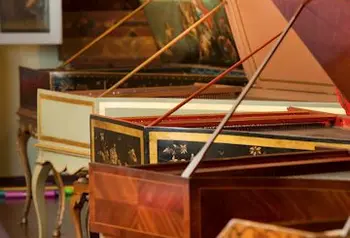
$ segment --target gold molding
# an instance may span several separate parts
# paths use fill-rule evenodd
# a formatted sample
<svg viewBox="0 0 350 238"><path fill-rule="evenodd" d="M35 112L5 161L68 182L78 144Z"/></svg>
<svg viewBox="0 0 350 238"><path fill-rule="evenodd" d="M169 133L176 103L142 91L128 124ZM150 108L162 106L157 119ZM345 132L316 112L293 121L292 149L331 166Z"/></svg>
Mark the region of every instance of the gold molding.
<svg viewBox="0 0 350 238"><path fill-rule="evenodd" d="M139 129L136 129L125 126L123 126L109 122L106 122L94 119L90 119L90 128L91 148L91 161L95 163L95 154L94 133L94 128L98 128L103 129L110 131L116 132L122 134L135 137L140 139L140 148L141 164L145 164L144 145L144 131ZM101 118L103 118L102 115ZM118 122L117 120L116 123Z"/></svg>
<svg viewBox="0 0 350 238"><path fill-rule="evenodd" d="M80 147L88 149L90 148L90 144L89 143L79 142L67 139L65 139L54 137L49 136L41 135L39 139L42 140L49 141L51 142L64 144L74 146Z"/></svg>
<svg viewBox="0 0 350 238"><path fill-rule="evenodd" d="M228 135L220 134L215 141L215 143L222 143L240 145L245 145L260 146L278 148L294 149L305 150L315 150L315 147L322 147L341 148L350 149L350 144L341 144L324 142L308 141L303 140L283 139L279 139L267 138L250 136ZM158 163L158 140L175 140L191 142L206 142L211 134L212 133L197 133L175 132L167 132L153 131L149 133L149 151L150 163L153 164Z"/></svg>
<svg viewBox="0 0 350 238"><path fill-rule="evenodd" d="M40 149L44 150L61 154L73 156L80 157L82 158L89 159L90 155L90 153L89 152L85 153L77 150L72 149L68 149L63 147L49 145L45 145L38 143L34 145L34 146Z"/></svg>
<svg viewBox="0 0 350 238"><path fill-rule="evenodd" d="M60 102L73 104L78 105L89 106L93 107L94 106L94 102L90 101L87 101L80 99L67 98L58 96L51 95L45 94L40 94L40 99L44 99L53 101L57 101ZM58 92L64 94L70 94L67 92ZM73 95L72 93L71 95Z"/></svg>

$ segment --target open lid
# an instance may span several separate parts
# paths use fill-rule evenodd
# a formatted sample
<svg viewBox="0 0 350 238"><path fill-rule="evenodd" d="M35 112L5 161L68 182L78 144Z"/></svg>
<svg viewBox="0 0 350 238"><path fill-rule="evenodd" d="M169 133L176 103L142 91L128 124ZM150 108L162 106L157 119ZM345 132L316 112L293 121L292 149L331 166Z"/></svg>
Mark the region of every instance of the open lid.
<svg viewBox="0 0 350 238"><path fill-rule="evenodd" d="M87 68L134 67L156 52L157 49L152 32L147 22L144 11L140 11L131 18L125 22L117 29L102 39L92 47L85 52L70 64L75 68ZM69 0L62 1L63 13L63 41L59 48L59 59L63 61L67 60L83 46L86 45L111 26L140 6L139 0L129 0L107 1L85 0L83 1Z"/></svg>
<svg viewBox="0 0 350 238"><path fill-rule="evenodd" d="M348 100L350 99L350 85L348 81L350 77L350 0L313 0L306 8L304 12L300 16L294 27L295 31L311 53L326 72L331 80ZM292 13L298 6L302 0L271 0L285 18L289 19Z"/></svg>
<svg viewBox="0 0 350 238"><path fill-rule="evenodd" d="M178 63L201 64L220 66L229 66L238 61L239 57L224 7L212 15L202 24L192 30L189 34L160 56L161 62L172 63ZM166 44L177 35L182 32L219 4L222 0L182 0L178 1L164 0L152 0L152 2L146 6L144 10L149 26L151 29L158 49L162 48Z"/></svg>
<svg viewBox="0 0 350 238"><path fill-rule="evenodd" d="M211 144L213 144L215 140L220 133L224 126L229 120L232 115L236 110L253 85L261 75L264 70L274 57L285 41L292 31L295 33L294 28L293 28L296 22L298 22L300 15L304 12L307 12L306 16L310 13L310 9L319 11L323 10L316 7L318 6L313 4L311 8L307 8L311 2L315 2L319 1L330 2L329 0L301 0L295 11L293 12L287 25L280 36L278 38L276 42L265 57L262 62L257 68L257 69L253 74L248 83L241 93L237 98L233 104L232 107L211 135L208 140L198 153L195 155L190 163L183 172L181 176L185 178L189 178L196 169L201 161L202 161ZM306 21L304 17L304 20L299 22L308 26L310 31L314 31L320 30L318 25L308 25L309 23L311 21ZM345 5L343 9L339 8L338 11L344 12L349 9ZM337 2L342 0L332 0L333 5L338 5ZM232 5L232 1L226 5L228 10ZM335 47L328 51L334 52L339 48ZM314 42L322 41L322 39L317 38ZM332 4L326 4L330 9ZM339 79L337 80L333 79L335 83L338 83ZM334 35L337 37L338 29ZM316 22L320 21L318 17ZM330 61L334 61L334 59L329 59ZM286 2L291 0L283 0ZM345 48L345 52L348 54ZM323 53L318 55L324 55ZM326 23L331 23L326 21ZM321 62L319 58L319 62Z"/></svg>
<svg viewBox="0 0 350 238"><path fill-rule="evenodd" d="M202 24L208 21L213 14L214 14L224 6L225 2L224 0L220 0L218 4L209 11L202 15L199 19L188 25L188 27L182 32L168 42L156 52L123 77L122 79L117 82L111 87L103 92L100 96L101 97L105 96L124 83L134 75L145 67L150 64L162 54L167 51L173 46L180 41L190 33L197 27ZM58 69L65 67L75 60L83 54L93 46L94 46L99 42L105 37L107 36L117 28L143 10L146 6L150 4L154 0L144 0L140 6L130 13L125 16L117 22L115 23L86 45L59 66L58 65Z"/></svg>
<svg viewBox="0 0 350 238"><path fill-rule="evenodd" d="M350 99L350 85L346 85L346 76L350 76L349 57L350 43L349 39L350 33L350 18L349 11L350 3L346 0L313 0L301 14L294 26L259 78L256 85L262 87L268 83L277 85L283 83L288 87L290 83L309 85L326 86L327 90L332 90L333 83ZM246 55L264 42L286 25L293 13L303 0L228 0L228 4L225 5L227 14L240 56ZM251 59L245 62L243 66L248 78L250 78L264 59L265 55L271 50L271 46L258 53Z"/></svg>
<svg viewBox="0 0 350 238"><path fill-rule="evenodd" d="M74 67L122 67L132 67L139 64L148 58L200 18L219 4L220 0L203 1L199 0L182 0L178 1L164 0L153 0L150 4L97 43L71 63ZM201 64L224 67L228 66L239 60L237 51L224 8L222 8L212 17L195 29L187 36L155 60L152 65L184 64L188 65ZM95 0L86 0L83 5L78 1L68 1L63 1L63 43L60 47L59 54L60 60L66 60L83 46L87 44L104 31L140 6L146 0L133 0L107 1L97 4Z"/></svg>

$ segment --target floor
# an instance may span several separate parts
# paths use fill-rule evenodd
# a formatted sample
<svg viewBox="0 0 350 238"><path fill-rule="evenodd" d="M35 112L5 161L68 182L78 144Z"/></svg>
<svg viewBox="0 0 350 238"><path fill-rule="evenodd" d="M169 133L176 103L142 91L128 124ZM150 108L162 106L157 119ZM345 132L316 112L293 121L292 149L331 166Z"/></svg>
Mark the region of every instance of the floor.
<svg viewBox="0 0 350 238"><path fill-rule="evenodd" d="M29 221L27 226L23 226L19 223L21 219L22 211L24 203L24 200L15 199L13 200L0 200L0 238L38 238L37 227L37 222L33 205L32 205L29 216ZM70 216L69 205L69 199L67 197L65 207L66 207L65 214L61 231L61 238L70 238L75 237L74 227ZM48 228L49 232L47 237L52 237L51 233L53 230L56 218L57 200L53 199L49 199L47 202L47 210Z"/></svg>

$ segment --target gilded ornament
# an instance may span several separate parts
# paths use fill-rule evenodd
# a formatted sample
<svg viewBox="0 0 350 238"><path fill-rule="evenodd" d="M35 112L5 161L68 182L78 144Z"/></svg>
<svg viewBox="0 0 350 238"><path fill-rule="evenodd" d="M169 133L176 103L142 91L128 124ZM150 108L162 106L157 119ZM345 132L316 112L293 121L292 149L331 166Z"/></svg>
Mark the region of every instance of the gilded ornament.
<svg viewBox="0 0 350 238"><path fill-rule="evenodd" d="M259 146L251 146L249 150L251 155L255 156L263 154L262 153L262 148Z"/></svg>

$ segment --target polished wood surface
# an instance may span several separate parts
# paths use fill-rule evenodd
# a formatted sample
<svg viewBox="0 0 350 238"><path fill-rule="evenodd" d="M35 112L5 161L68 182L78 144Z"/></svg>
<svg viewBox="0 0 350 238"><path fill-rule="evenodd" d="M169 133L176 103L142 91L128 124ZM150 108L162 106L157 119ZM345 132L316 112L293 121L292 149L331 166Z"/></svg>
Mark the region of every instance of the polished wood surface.
<svg viewBox="0 0 350 238"><path fill-rule="evenodd" d="M350 3L346 0L338 0L334 1L322 0L312 0L308 5L299 18L294 28L296 32L308 49L327 73L337 87L348 100L350 99L350 86L347 79L350 74L350 69L349 65L350 59L350 42L347 40L350 36L349 26L350 24L350 10L349 12ZM283 0L272 0L286 19L289 19L302 0L293 0L289 1Z"/></svg>
<svg viewBox="0 0 350 238"><path fill-rule="evenodd" d="M282 178L289 176L345 171L350 171L350 157L348 151L321 151L316 153L301 153L291 154L287 156L281 155L229 160L223 161L220 166L218 162L208 162L206 167L199 168L192 178L187 179L179 176L185 166L179 170L178 164L148 165L135 168L113 166L94 163L90 164L89 180L90 204L90 226L92 231L104 233L120 237L215 237L232 217L270 223L281 224L288 226L323 223L333 221L344 221L350 212L350 191L349 182L311 179Z"/></svg>
<svg viewBox="0 0 350 238"><path fill-rule="evenodd" d="M282 97L292 101L300 100L303 101L336 101L335 90L332 81L320 64L304 43L293 28L277 52L276 52L261 76L247 96L250 100L283 100ZM232 0L227 0L226 9L230 24L240 56L247 55L255 48L284 28L302 1L290 1L280 0L287 5L291 2L298 2L294 6L289 8L289 16L285 18L272 0L263 0L259 1L251 0L240 1ZM268 48L263 51L254 57L244 65L244 69L248 77L252 76L263 61L271 48ZM315 30L309 22L303 22L303 24L310 34ZM324 38L313 38L313 40L328 41ZM317 31L322 31L317 24ZM301 21L297 18L297 23Z"/></svg>

